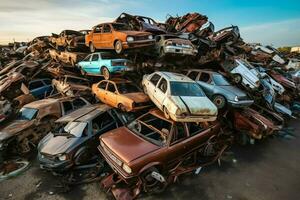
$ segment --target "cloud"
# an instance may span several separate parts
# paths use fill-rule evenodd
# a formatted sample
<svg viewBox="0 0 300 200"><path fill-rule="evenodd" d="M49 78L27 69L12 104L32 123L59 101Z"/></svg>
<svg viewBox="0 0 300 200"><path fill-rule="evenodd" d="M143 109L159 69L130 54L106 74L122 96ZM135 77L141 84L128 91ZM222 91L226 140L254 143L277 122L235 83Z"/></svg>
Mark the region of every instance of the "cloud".
<svg viewBox="0 0 300 200"><path fill-rule="evenodd" d="M292 19L290 20L280 21L276 22L260 24L249 26L244 27L240 27L242 38L247 42L259 42L263 44L271 44L277 47L284 46L293 46L300 45L300 19Z"/></svg>

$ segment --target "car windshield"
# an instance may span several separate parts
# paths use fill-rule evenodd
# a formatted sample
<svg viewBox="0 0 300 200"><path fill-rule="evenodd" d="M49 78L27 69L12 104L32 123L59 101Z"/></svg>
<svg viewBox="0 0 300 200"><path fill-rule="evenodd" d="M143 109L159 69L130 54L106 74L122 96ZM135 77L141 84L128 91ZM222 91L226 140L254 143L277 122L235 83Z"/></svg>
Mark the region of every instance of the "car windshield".
<svg viewBox="0 0 300 200"><path fill-rule="evenodd" d="M24 107L18 112L17 119L22 120L32 120L37 116L38 110L33 108L28 108Z"/></svg>
<svg viewBox="0 0 300 200"><path fill-rule="evenodd" d="M71 121L73 122L69 122L64 128L64 130L65 132L70 134L73 135L73 136L78 138L82 136L83 135L87 135L87 123L85 122L81 122Z"/></svg>
<svg viewBox="0 0 300 200"><path fill-rule="evenodd" d="M133 93L135 93L140 92L139 88L133 84L131 83L117 83L117 87L120 94Z"/></svg>
<svg viewBox="0 0 300 200"><path fill-rule="evenodd" d="M128 125L128 127L131 131L152 143L159 146L165 146L167 142L172 125L171 123L165 120L163 120L149 113L140 118L136 120L135 120Z"/></svg>
<svg viewBox="0 0 300 200"><path fill-rule="evenodd" d="M231 84L224 78L226 77L221 76L223 75L217 74L213 76L213 80L216 85L221 86L228 86Z"/></svg>
<svg viewBox="0 0 300 200"><path fill-rule="evenodd" d="M105 53L101 53L101 58L104 59L118 59L121 57L116 54L108 53L109 52Z"/></svg>
<svg viewBox="0 0 300 200"><path fill-rule="evenodd" d="M128 25L119 23L116 23L111 25L113 26L114 30L119 31L123 31L132 30Z"/></svg>
<svg viewBox="0 0 300 200"><path fill-rule="evenodd" d="M170 88L172 97L173 96L195 96L202 97L206 95L204 93L198 84L197 83L189 82L170 82Z"/></svg>

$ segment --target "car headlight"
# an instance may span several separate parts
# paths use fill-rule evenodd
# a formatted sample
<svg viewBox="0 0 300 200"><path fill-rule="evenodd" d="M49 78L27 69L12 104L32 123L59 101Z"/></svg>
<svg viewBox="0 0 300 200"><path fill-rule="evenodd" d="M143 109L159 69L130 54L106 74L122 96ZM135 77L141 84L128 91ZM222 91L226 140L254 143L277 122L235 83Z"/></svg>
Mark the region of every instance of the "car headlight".
<svg viewBox="0 0 300 200"><path fill-rule="evenodd" d="M122 169L123 167L123 169L126 173L131 174L132 172L131 168L129 166L124 163Z"/></svg>
<svg viewBox="0 0 300 200"><path fill-rule="evenodd" d="M238 96L235 96L235 100L234 98L235 101L239 101Z"/></svg>
<svg viewBox="0 0 300 200"><path fill-rule="evenodd" d="M152 40L154 38L152 37L154 36L150 35L149 34L148 39Z"/></svg>
<svg viewBox="0 0 300 200"><path fill-rule="evenodd" d="M128 38L127 36L127 42L131 42L134 41L134 38L129 36Z"/></svg>
<svg viewBox="0 0 300 200"><path fill-rule="evenodd" d="M57 158L61 161L63 161L67 160L67 156L64 154L61 155Z"/></svg>

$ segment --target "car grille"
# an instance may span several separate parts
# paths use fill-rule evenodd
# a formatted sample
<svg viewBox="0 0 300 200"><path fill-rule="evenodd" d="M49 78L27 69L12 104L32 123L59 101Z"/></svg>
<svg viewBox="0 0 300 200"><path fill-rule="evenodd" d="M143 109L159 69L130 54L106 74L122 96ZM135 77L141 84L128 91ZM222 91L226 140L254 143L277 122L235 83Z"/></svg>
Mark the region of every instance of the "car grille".
<svg viewBox="0 0 300 200"><path fill-rule="evenodd" d="M145 36L135 36L134 39L137 40L148 40L149 39L148 36L149 35Z"/></svg>
<svg viewBox="0 0 300 200"><path fill-rule="evenodd" d="M248 100L250 99L246 96L239 96L238 99L239 101Z"/></svg>

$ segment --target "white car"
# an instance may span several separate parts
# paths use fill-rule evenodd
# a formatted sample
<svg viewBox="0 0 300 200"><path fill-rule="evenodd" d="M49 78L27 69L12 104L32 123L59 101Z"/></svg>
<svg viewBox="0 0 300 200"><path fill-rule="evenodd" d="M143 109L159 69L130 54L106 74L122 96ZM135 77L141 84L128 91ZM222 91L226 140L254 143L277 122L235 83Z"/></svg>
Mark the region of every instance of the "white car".
<svg viewBox="0 0 300 200"><path fill-rule="evenodd" d="M246 87L252 89L256 89L260 86L260 82L258 76L257 76L250 70L255 67L250 65L247 61L239 59L236 59L235 62L235 66L233 67L229 70L232 75L233 75L234 79L234 81L238 84L240 83Z"/></svg>
<svg viewBox="0 0 300 200"><path fill-rule="evenodd" d="M144 75L142 83L144 91L150 98L159 109L163 111L166 118L170 118L175 121L186 122L197 122L212 121L216 120L218 112L217 108L209 99L205 94L201 88L196 82L184 75L175 73L167 72L155 72L149 75Z"/></svg>

